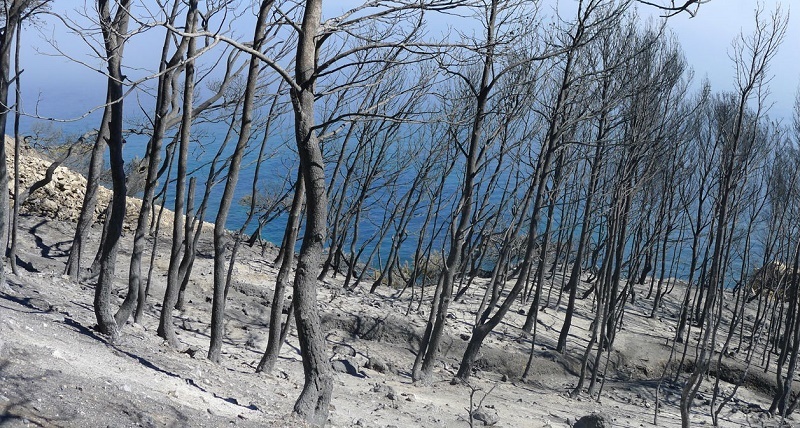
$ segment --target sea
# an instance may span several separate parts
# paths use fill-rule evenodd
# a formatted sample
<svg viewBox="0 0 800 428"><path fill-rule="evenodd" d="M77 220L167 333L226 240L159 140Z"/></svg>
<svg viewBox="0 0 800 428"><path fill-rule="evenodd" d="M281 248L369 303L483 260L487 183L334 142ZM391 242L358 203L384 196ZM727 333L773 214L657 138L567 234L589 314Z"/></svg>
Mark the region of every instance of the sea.
<svg viewBox="0 0 800 428"><path fill-rule="evenodd" d="M249 201L255 179L258 190L276 193L289 192L285 204L291 201L291 186L296 176L298 162L293 140L293 126L287 115L275 123L265 146L266 156L256 174L262 129L254 129L255 136L244 159L226 225L229 230L238 231L246 221L249 211ZM99 95L83 93L74 96L73 102L45 113L59 120L45 120L28 116L21 120L21 135L60 133L60 143L70 143L89 130L99 126L102 111L96 110L82 117ZM438 213L439 221L424 230L425 214L421 213L414 216L408 226L409 235L399 250L400 263L411 262L417 249L416 240L424 231L427 239L431 239L431 250L444 252L447 241L447 227L442 221L452 216L461 178L456 169L448 176L443 197L445 201ZM197 199L194 205L199 206L211 163L228 131L226 123L205 121L194 125L188 167L191 175L197 178ZM359 235L358 245L365 244L368 248L359 262L364 264L366 256L377 245L377 257L372 258L373 267L379 268L393 243L390 234L376 245L375 239L381 219L384 214L385 199L395 197L377 188L369 204L365 205L358 227ZM123 152L126 164L144 157L149 137L138 133L126 133ZM270 220L261 230L261 238L277 246L281 243L286 222L285 212ZM689 248L684 246L671 251L668 265L676 264L671 271L678 278L688 278ZM126 101L126 129L142 129L141 123L146 121L145 109L131 98ZM211 189L205 220L211 222L215 220L224 187L224 180L217 180ZM733 263L726 281L731 287L738 281L742 261ZM167 188L165 207L174 207L175 186L172 182ZM235 135L225 148L222 159L232 153L236 140ZM255 217L244 231L249 236L258 228ZM499 203L497 195L490 195L489 203ZM481 269L491 269L491 262L485 262ZM413 177L403 177L404 182L410 183ZM521 190L525 183L513 183ZM558 217L552 228L558 229ZM10 125L6 133L13 132ZM135 193L128 196L142 196Z"/></svg>
<svg viewBox="0 0 800 428"><path fill-rule="evenodd" d="M238 232L248 217L254 180L260 194L283 195L285 211L273 218L261 228L261 240L277 245L281 244L287 219L286 211L291 201L293 183L297 175L298 158L294 147L293 128L287 114L282 119L275 122L265 145L263 160L259 169L257 163L264 129L256 128L243 160L231 207L226 222L226 229ZM55 120L23 116L21 123L21 136L58 136L54 141L43 143L34 141L33 144L71 144L86 132L99 127L102 111L95 110L82 117L96 101L98 94L79 94L74 95L74 102L66 104L62 109L51 109L46 116ZM193 126L189 154L188 171L197 180L195 208L199 208L212 163L229 130L228 123L201 120ZM132 130L147 129L141 125L147 120L140 106L126 98L125 105L126 116L123 154L126 165L142 159L146 153L149 136ZM236 141L235 133L223 150L216 169L223 168L223 173L213 182L207 204L204 220L214 223L224 189L228 165L224 161L232 154ZM375 241L377 223L382 215L380 204L367 204L360 221L358 246ZM400 263L412 260L416 249L414 238L414 232L399 249ZM175 187L174 178L176 166L172 165L172 181L168 184L164 206L170 209L174 207ZM380 252L375 264L390 251L391 235L379 243ZM248 236L257 231L259 211L243 232ZM453 197L457 190L457 179L453 178L445 185L445 193ZM444 234L440 233L432 246L442 251L445 241ZM422 219L418 216L409 223L409 231L421 227ZM444 219L452 209L452 204L445 204L444 209L437 214ZM173 129L163 143L165 148L177 131ZM142 192L134 190L128 196L142 197ZM378 191L373 201L387 198ZM328 174L333 164L329 161L326 167ZM163 163L166 152L163 147L161 157ZM108 152L104 159L108 168ZM7 133L14 133L10 124ZM159 184L159 191L164 182L163 177ZM41 111L37 111L37 116L43 116ZM102 183L109 188L111 183ZM363 254L370 254L370 248ZM155 202L161 204L162 198Z"/></svg>
<svg viewBox="0 0 800 428"><path fill-rule="evenodd" d="M199 125L190 145L188 169L191 176L197 179L195 208L199 208L213 158L225 136L225 127L220 125L205 126ZM23 120L21 126L21 135L26 136L38 134L58 134L62 136L54 144L68 144L75 141L86 132L99 127L101 115L97 111L78 121L58 122L38 120ZM234 200L228 215L225 227L236 232L246 221L249 210L249 200L256 171L257 147L251 147L245 155L234 195ZM268 143L268 157L262 166L258 179L258 189L263 190L269 187L283 186L294 177L295 168L291 153L286 144L277 140ZM123 154L126 165L144 158L150 136L137 133L125 132ZM217 180L212 186L204 221L214 222L225 185L224 181ZM262 238L275 244L280 244L286 217L280 216L262 228ZM174 208L175 187L174 183L175 165L171 171L172 181L167 187L165 207ZM140 129L141 117L126 120L125 130ZM230 155L236 142L235 139L228 144L222 159ZM252 233L256 227L257 219L253 219L245 233ZM143 192L133 192L127 196L141 197ZM108 154L106 150L105 159L106 169L109 165ZM170 136L163 141L164 148L171 140ZM166 153L163 149L160 157L163 163ZM109 188L111 183L102 183ZM227 163L223 166L227 172ZM165 182L162 178L160 186Z"/></svg>

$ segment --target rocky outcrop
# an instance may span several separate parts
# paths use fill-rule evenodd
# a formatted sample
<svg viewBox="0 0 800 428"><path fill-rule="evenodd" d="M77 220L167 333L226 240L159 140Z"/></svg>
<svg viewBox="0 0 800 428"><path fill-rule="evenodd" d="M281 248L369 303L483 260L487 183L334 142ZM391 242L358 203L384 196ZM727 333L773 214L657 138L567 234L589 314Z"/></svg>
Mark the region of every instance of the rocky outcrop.
<svg viewBox="0 0 800 428"><path fill-rule="evenodd" d="M59 166L54 172L52 179L48 184L32 193L23 204L20 210L22 214L29 214L64 221L76 222L79 216L86 190L87 181L84 176L63 166ZM20 168L20 190L28 189L35 183L45 177L45 172L53 162L29 147L24 147L21 151L19 162ZM134 229L141 204L140 199L128 197L125 224L126 229ZM111 199L112 191L101 186L98 191L98 201L95 211L95 221L100 223L103 219L103 214ZM12 202L14 195L14 188L13 139L6 135L6 146L8 162L9 183L8 190ZM171 224L172 211L165 211L162 221L162 226Z"/></svg>

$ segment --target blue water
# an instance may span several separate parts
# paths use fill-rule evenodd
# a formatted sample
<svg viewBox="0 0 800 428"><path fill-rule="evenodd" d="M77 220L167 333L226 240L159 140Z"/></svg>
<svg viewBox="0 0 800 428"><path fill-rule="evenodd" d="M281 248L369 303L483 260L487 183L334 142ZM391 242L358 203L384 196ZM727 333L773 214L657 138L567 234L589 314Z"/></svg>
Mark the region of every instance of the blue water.
<svg viewBox="0 0 800 428"><path fill-rule="evenodd" d="M190 175L197 178L195 209L199 207L213 159L217 153L225 134L224 130L205 129L201 126L196 130L205 136L191 142L189 149L189 161L188 168ZM238 231L245 222L249 211L249 203L244 199L251 195L259 147L251 147L244 157L235 192L233 202L226 223L226 229ZM287 179L291 180L294 176L291 160L287 154L275 155L264 162L261 168L257 185L261 190L265 186L282 186ZM225 185L227 166L224 161L233 153L236 142L235 137L228 142L216 166L217 171L224 167L223 172L212 187L205 216L206 221L214 222ZM141 158L145 153L148 137L132 135L127 137L124 152L126 162L134 158ZM264 227L262 235L264 239L279 244L282 238L285 218L281 217L271 222ZM169 209L174 207L175 188L174 183L168 187L166 205ZM256 214L245 232L249 234L255 230L258 218ZM267 151L274 151L277 142L268 142ZM172 169L173 181L175 172L176 164ZM257 136L259 141L255 146L260 145L261 136ZM161 160L166 154L162 151ZM164 146L171 140L165 140Z"/></svg>
<svg viewBox="0 0 800 428"><path fill-rule="evenodd" d="M298 164L290 127L285 126L285 121L277 126L270 135L265 149L266 159L262 164L257 182L258 189L269 187L280 192L288 191L294 182ZM190 149L188 170L197 180L195 208L199 207L211 164L225 136L228 126L223 123L201 123L193 127L193 138ZM248 218L249 204L245 199L251 195L256 166L256 161L263 136L263 130L254 129L249 148L244 157L231 208L226 223L226 229L238 231ZM379 175L372 187L379 187L365 200L358 228L357 248L367 242L369 248L362 254L365 259L378 241L379 228L386 208L398 203L401 193L391 198L379 188L387 183ZM99 111L84 119L73 122L50 124L54 129L60 129L66 141L73 141L88 130L97 127L101 116ZM406 238L400 252L401 261L412 260L416 247L416 238L420 235L424 212L417 212L409 224ZM126 163L144 156L149 136L126 133L123 152ZM222 174L211 190L205 217L206 221L214 222L225 184L226 175ZM285 214L266 224L262 230L262 238L277 245L281 243L287 218ZM224 162L233 152L237 138L234 134L225 148L216 168L227 172L227 166ZM379 244L380 253L374 258L374 262L387 255L392 242L393 233L389 232ZM451 200L456 193L458 182L457 175L453 174L444 187L445 198ZM173 181L168 187L165 207L174 208L175 185ZM453 201L445 203L438 214L441 218L437 224L440 229L442 219L449 218ZM22 122L22 135L31 134L37 126L35 121L27 119ZM245 231L249 235L256 230L258 218L257 212ZM435 240L434 251L444 246L444 235L439 231L439 238ZM400 176L399 181L409 183L415 178L413 172ZM329 161L326 166L328 177L332 174L333 162ZM432 224L426 232L428 237L435 232ZM325 143L334 147L341 142L334 140ZM125 124L126 129L136 126L132 120ZM164 148L172 138L164 138ZM291 200L291 191L286 200L287 207ZM161 160L164 160L166 150L162 149ZM349 240L343 249L349 251ZM340 170L339 185L343 181ZM174 180L175 169L173 165L172 174ZM159 186L165 181L162 177Z"/></svg>
<svg viewBox="0 0 800 428"><path fill-rule="evenodd" d="M378 243L379 228L387 211L402 202L401 198L415 178L416 171L409 167L396 178L402 185L392 194L389 179L379 175L372 185L374 191L366 200L361 210L361 218L357 227L359 236L355 247L368 246L360 261L364 262L374 248L378 253L372 260L373 265L383 264L398 230L386 231L385 237ZM434 251L443 251L447 241L448 224L452 219L461 177L458 164L446 179L442 197L444 201L434 220L423 230L427 205L423 203L417 210L408 225L399 254L401 262L413 260L419 238L432 239ZM267 140L266 151L270 156L262 165L257 179L259 188L269 187L287 190L296 176L297 156L294 152L290 121L279 122ZM200 204L210 164L218 149L227 130L225 123L201 124L193 128L194 139L190 145L189 169L197 179L196 206ZM239 230L248 216L249 205L244 203L245 198L250 195L256 168L255 162L263 135L263 129L254 129L251 145L245 157L226 226L230 230ZM96 112L83 120L59 125L65 136L74 138L99 124L100 114ZM126 136L124 155L126 162L144 155L149 137L131 134ZM262 238L277 245L282 239L287 216L281 215L262 228ZM224 187L224 180L218 180L211 191L205 220L214 222ZM688 278L689 260L688 237L687 242L679 253L678 246L670 250L672 259L677 258L677 277ZM403 161L403 156L414 156L403 150L403 139L393 144L387 173L391 173L391 167ZM336 150L341 149L342 140L333 139L325 143L330 158L326 166L328 180L332 175ZM727 273L727 283L734 284L743 261L735 259ZM504 177L516 191L515 196L520 199L527 183ZM174 207L174 184L168 187L166 207ZM231 154L236 143L235 134L223 152L223 160ZM499 204L499 190L490 190L489 205ZM30 133L34 126L34 121L26 119L23 123L23 134ZM256 230L257 214L245 232L249 234ZM556 210L553 231L559 228L560 211ZM351 194L347 203L351 204L357 199L357 195ZM348 232L352 233L356 226L348 223ZM495 166L490 162L483 171L489 171ZM337 178L338 185L342 185L342 171ZM627 253L631 252L632 244L629 238ZM658 275L659 263L651 274ZM348 252L349 240L343 249ZM545 222L540 221L540 232ZM420 151L419 156L424 157L426 153ZM165 147L171 139L164 140ZM291 192L286 202L291 202ZM484 194L480 193L476 196L481 199ZM391 228L398 227L393 222ZM134 126L127 122L126 127Z"/></svg>
<svg viewBox="0 0 800 428"><path fill-rule="evenodd" d="M219 146L219 132L201 126L196 130L204 135L199 141L195 140L190 144L189 164L188 169L198 182L196 191L197 205L199 206L211 162ZM255 168L254 161L258 154L250 150L244 160L232 207L226 225L230 230L238 230L247 217L247 207L238 202L250 194ZM62 132L65 143L75 141L80 135L98 126L101 114L97 112L79 121L63 123L52 123L46 126ZM126 164L135 159L140 159L145 155L148 136L126 133L123 153ZM287 159L281 158L273 158L263 168L259 180L262 185L278 179L286 171L280 164ZM211 192L205 217L206 221L214 221L224 187L224 182L215 185ZM22 135L29 135L37 130L37 122L40 126L43 122L23 119L21 125ZM277 232L272 224L267 230L266 239L279 243L283 231ZM174 205L175 189L173 185L169 185L167 193L167 207L171 209ZM229 147L221 159L220 164L231 154L236 140L229 142ZM167 145L172 138L166 138L162 145ZM165 153L162 149L161 160L164 160ZM172 180L174 180L175 166L172 170ZM129 196L142 196L140 192ZM131 123L126 123L127 128L133 127ZM108 159L106 154L106 166L108 166ZM161 179L160 186L165 181ZM105 183L109 188L111 183Z"/></svg>

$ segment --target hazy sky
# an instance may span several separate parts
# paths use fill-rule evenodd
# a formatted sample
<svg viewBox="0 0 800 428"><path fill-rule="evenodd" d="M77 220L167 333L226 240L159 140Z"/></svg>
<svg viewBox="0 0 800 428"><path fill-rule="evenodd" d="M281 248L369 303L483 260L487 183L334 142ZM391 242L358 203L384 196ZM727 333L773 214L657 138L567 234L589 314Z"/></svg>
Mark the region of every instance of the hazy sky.
<svg viewBox="0 0 800 428"><path fill-rule="evenodd" d="M683 13L670 19L668 24L681 44L691 67L695 70L695 82L699 83L705 76L709 79L714 90L732 89L734 69L729 57L731 43L739 33L751 34L755 24L755 9L759 3L754 0L711 0L701 6L695 18ZM66 59L44 55L53 52L53 48L44 43L37 31L28 31L24 36L25 50L22 62L26 69L22 79L25 100L24 111L34 111L36 95L40 93L39 112L43 115L75 117L85 111L86 106L100 104L104 98L105 85L98 73ZM790 14L789 28L780 52L772 64L771 72L774 76L770 100L774 103L770 115L776 118L790 118L800 75L800 17L794 15L800 14L800 1L765 0L760 2L767 14L783 3L782 9ZM39 31L56 41L63 50L69 52L85 52L80 58L86 61L85 48L75 36L67 34L59 23L48 18ZM127 63L156 64L160 41L154 37L154 43L139 43L126 48ZM53 7L59 10L73 10L87 3L92 5L92 0L58 0ZM639 5L640 15L658 13L650 7ZM574 7L575 0L558 0L561 8ZM333 13L345 3L329 1L328 5ZM797 11L788 10L791 3L797 3ZM250 33L250 29L239 29L241 33ZM135 100L126 104L135 108Z"/></svg>
<svg viewBox="0 0 800 428"><path fill-rule="evenodd" d="M759 2L767 14L780 6L783 11L789 14L789 24L786 36L778 54L772 63L771 72L774 76L771 84L772 92L770 98L774 103L770 115L774 117L791 118L795 95L800 79L800 1L776 0L768 0L760 2L753 0L713 0L703 4L695 17L684 14L670 18L668 24L680 42L690 65L694 68L696 81L708 76L714 90L724 90L732 88L734 74L733 63L729 57L732 42L740 33L751 34L755 26L755 10ZM790 10L790 5L795 5L794 10Z"/></svg>

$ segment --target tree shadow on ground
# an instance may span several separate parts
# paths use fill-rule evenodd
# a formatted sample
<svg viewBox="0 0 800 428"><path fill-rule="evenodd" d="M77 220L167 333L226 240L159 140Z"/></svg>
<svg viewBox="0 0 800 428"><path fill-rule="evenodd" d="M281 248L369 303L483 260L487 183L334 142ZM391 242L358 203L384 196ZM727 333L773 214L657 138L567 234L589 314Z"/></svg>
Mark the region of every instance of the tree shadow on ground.
<svg viewBox="0 0 800 428"><path fill-rule="evenodd" d="M49 427L62 426L71 421L75 420L76 413L67 409L47 408L51 403L42 404L41 399L37 400L27 386L39 384L49 376L47 370L42 376L27 376L15 373L11 369L11 362L7 360L0 360L0 373L4 380L3 386L4 400L0 401L0 427L17 423L27 426L31 425L43 427Z"/></svg>
<svg viewBox="0 0 800 428"><path fill-rule="evenodd" d="M16 296L0 292L0 298L16 304L30 310L27 313L47 314L53 312L53 307L45 300L39 297L33 296ZM6 306L7 309L19 312L23 312L23 310Z"/></svg>
<svg viewBox="0 0 800 428"><path fill-rule="evenodd" d="M45 244L43 237L43 232L41 237L39 229L47 224L48 220L43 220L30 227L29 232L33 237L37 248L39 248L41 252L41 256L52 259L56 257L63 257L68 255L68 250L64 247L71 246L71 241L68 240L59 242L52 245ZM53 251L54 248L59 251L57 253Z"/></svg>
<svg viewBox="0 0 800 428"><path fill-rule="evenodd" d="M209 390L200 385L193 379L189 377L184 377L179 374L160 367L155 363L142 356L136 354L121 348L117 346L113 346L113 349L136 361L141 365L146 368L173 378L178 379L187 384L206 394L210 394L215 398L220 399L234 405L251 410L258 410L252 403L247 405L240 404L236 398L223 396Z"/></svg>

